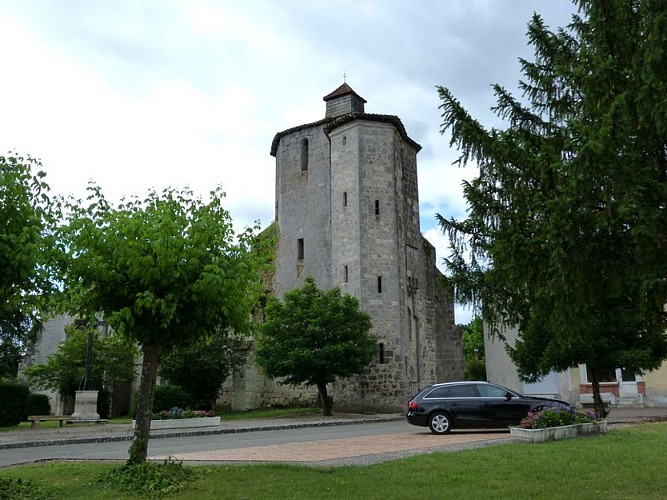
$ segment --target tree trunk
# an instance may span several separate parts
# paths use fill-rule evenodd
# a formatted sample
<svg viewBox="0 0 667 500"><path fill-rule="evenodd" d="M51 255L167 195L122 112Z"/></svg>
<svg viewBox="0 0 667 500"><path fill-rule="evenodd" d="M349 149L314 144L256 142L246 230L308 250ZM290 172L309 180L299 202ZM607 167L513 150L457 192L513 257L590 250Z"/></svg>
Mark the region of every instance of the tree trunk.
<svg viewBox="0 0 667 500"><path fill-rule="evenodd" d="M326 384L322 382L318 382L317 385L320 402L322 406L323 410L323 416L333 416L332 411L332 407L331 402L328 396Z"/></svg>
<svg viewBox="0 0 667 500"><path fill-rule="evenodd" d="M136 415L136 426L134 432L133 441L129 451L128 465L143 463L147 460L147 451L150 434L153 400L154 400L155 388L160 355L160 347L153 345L143 345L142 349L143 355L143 359L141 377L137 410Z"/></svg>
<svg viewBox="0 0 667 500"><path fill-rule="evenodd" d="M607 414L604 404L601 397L600 388L600 381L599 370L596 368L592 368L591 370L593 394L594 404L594 410L596 414L597 418L605 418Z"/></svg>

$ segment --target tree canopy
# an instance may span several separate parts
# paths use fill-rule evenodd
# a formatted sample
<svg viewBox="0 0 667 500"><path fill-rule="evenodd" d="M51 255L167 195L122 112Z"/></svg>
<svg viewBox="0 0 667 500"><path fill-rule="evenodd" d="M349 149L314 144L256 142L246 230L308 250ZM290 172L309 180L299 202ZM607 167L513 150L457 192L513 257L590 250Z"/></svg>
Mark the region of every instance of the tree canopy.
<svg viewBox="0 0 667 500"><path fill-rule="evenodd" d="M448 89L439 87L443 120L442 131L451 133L451 143L461 150L460 165L477 162L480 176L463 186L470 208L468 218L459 221L438 216L438 220L450 237L452 255L446 260L458 301L477 304L486 320L502 335L502 325L517 326L520 336L509 352L524 380L535 380L553 370L584 364L591 370L597 410L603 410L599 394L599 374L619 366L638 372L655 369L667 358L666 315L667 285L667 5L655 0L581 0L570 25L552 32L537 13L528 25L528 40L535 50L535 61L520 60L524 79L518 83L525 99L518 99L498 84L493 87L498 102L493 111L507 122L507 128L487 130L467 112Z"/></svg>
<svg viewBox="0 0 667 500"><path fill-rule="evenodd" d="M7 312L0 320L0 379L17 379L19 363L25 353L26 343L41 326L41 322L36 321L24 314L17 308L13 313Z"/></svg>
<svg viewBox="0 0 667 500"><path fill-rule="evenodd" d="M162 353L175 345L185 345L220 329L229 328L241 333L249 331L251 314L259 284L257 269L260 256L251 253L253 229L235 235L229 213L221 206L224 194L219 188L211 192L206 202L188 190L166 189L160 193L151 190L144 199L135 196L122 200L116 208L106 200L97 186L90 185L87 201L67 200L68 219L59 232L63 250L68 256L63 266L64 288L70 309L84 317L100 314L117 333L140 344L143 358L136 428L128 463L144 462L146 458L156 374Z"/></svg>
<svg viewBox="0 0 667 500"><path fill-rule="evenodd" d="M486 380L485 354L484 337L482 318L476 315L468 324L461 324L457 325L461 331L462 343L465 365L465 376L466 380Z"/></svg>
<svg viewBox="0 0 667 500"><path fill-rule="evenodd" d="M42 313L52 288L51 265L53 244L50 231L53 221L53 204L48 194L49 188L44 179L46 174L41 170L41 162L35 158L12 155L0 156L0 377L15 378L19 359L22 354L27 336L40 328Z"/></svg>
<svg viewBox="0 0 667 500"><path fill-rule="evenodd" d="M348 377L363 372L372 361L377 352L376 338L369 333L372 326L371 317L360 309L358 300L353 296L341 293L338 287L324 292L317 288L312 277L307 277L303 286L286 293L282 302L272 298L266 306L265 319L257 343L255 354L258 363L269 377L284 377L281 383L291 385L316 385L325 416L331 416L331 403L327 390L327 384L332 383L339 377Z"/></svg>

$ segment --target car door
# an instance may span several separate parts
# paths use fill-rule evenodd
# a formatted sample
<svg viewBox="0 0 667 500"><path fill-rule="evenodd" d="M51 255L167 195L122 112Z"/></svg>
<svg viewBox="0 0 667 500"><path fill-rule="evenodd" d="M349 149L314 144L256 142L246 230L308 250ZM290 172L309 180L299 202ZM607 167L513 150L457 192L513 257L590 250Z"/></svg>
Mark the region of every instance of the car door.
<svg viewBox="0 0 667 500"><path fill-rule="evenodd" d="M530 405L520 397L505 388L491 384L477 384L477 389L480 394L480 402L482 418L485 427L498 428L502 428L520 423L521 419L525 417L530 409Z"/></svg>
<svg viewBox="0 0 667 500"><path fill-rule="evenodd" d="M482 419L479 394L475 384L462 384L450 386L448 396L446 399L448 408L455 419L457 427L466 427L471 428L478 427Z"/></svg>

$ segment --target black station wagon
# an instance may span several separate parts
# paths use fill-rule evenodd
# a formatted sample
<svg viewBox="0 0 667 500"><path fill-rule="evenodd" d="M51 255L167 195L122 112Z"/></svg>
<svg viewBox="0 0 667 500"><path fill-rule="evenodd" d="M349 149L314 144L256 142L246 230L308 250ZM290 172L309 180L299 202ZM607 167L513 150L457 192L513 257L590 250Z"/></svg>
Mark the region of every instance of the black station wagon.
<svg viewBox="0 0 667 500"><path fill-rule="evenodd" d="M530 412L536 411L550 403L557 403L570 407L569 403L551 399L525 396L501 386L484 382L472 382L466 381L435 384L426 387L408 402L407 420L410 424L429 428L433 434L447 434L454 428L506 428L511 425L517 425Z"/></svg>

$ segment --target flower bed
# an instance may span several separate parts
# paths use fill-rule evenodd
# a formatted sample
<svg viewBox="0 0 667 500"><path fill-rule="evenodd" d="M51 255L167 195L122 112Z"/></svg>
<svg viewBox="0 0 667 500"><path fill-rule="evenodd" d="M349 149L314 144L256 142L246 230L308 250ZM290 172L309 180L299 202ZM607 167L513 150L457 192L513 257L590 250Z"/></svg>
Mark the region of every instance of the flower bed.
<svg viewBox="0 0 667 500"><path fill-rule="evenodd" d="M212 411L182 409L177 407L167 410L163 410L152 415L151 424L151 430L189 428L214 427L220 425L220 417L216 417ZM133 420L133 430L136 426L136 420Z"/></svg>
<svg viewBox="0 0 667 500"><path fill-rule="evenodd" d="M198 418L216 417L213 411L182 409L178 407L174 407L169 410L163 410L158 413L154 413L151 418L153 420L168 420L175 419Z"/></svg>
<svg viewBox="0 0 667 500"><path fill-rule="evenodd" d="M510 432L514 440L520 441L539 442L566 439L579 436L603 433L607 432L607 421L597 419L594 412L576 412L574 408L557 403L552 403L541 410L527 415L521 422L519 427L510 427Z"/></svg>
<svg viewBox="0 0 667 500"><path fill-rule="evenodd" d="M587 423L575 424L557 427L551 427L539 429L526 429L519 427L511 427L510 431L512 438L516 441L524 441L536 443L572 438L580 436L588 436L607 432L607 421L596 421Z"/></svg>

